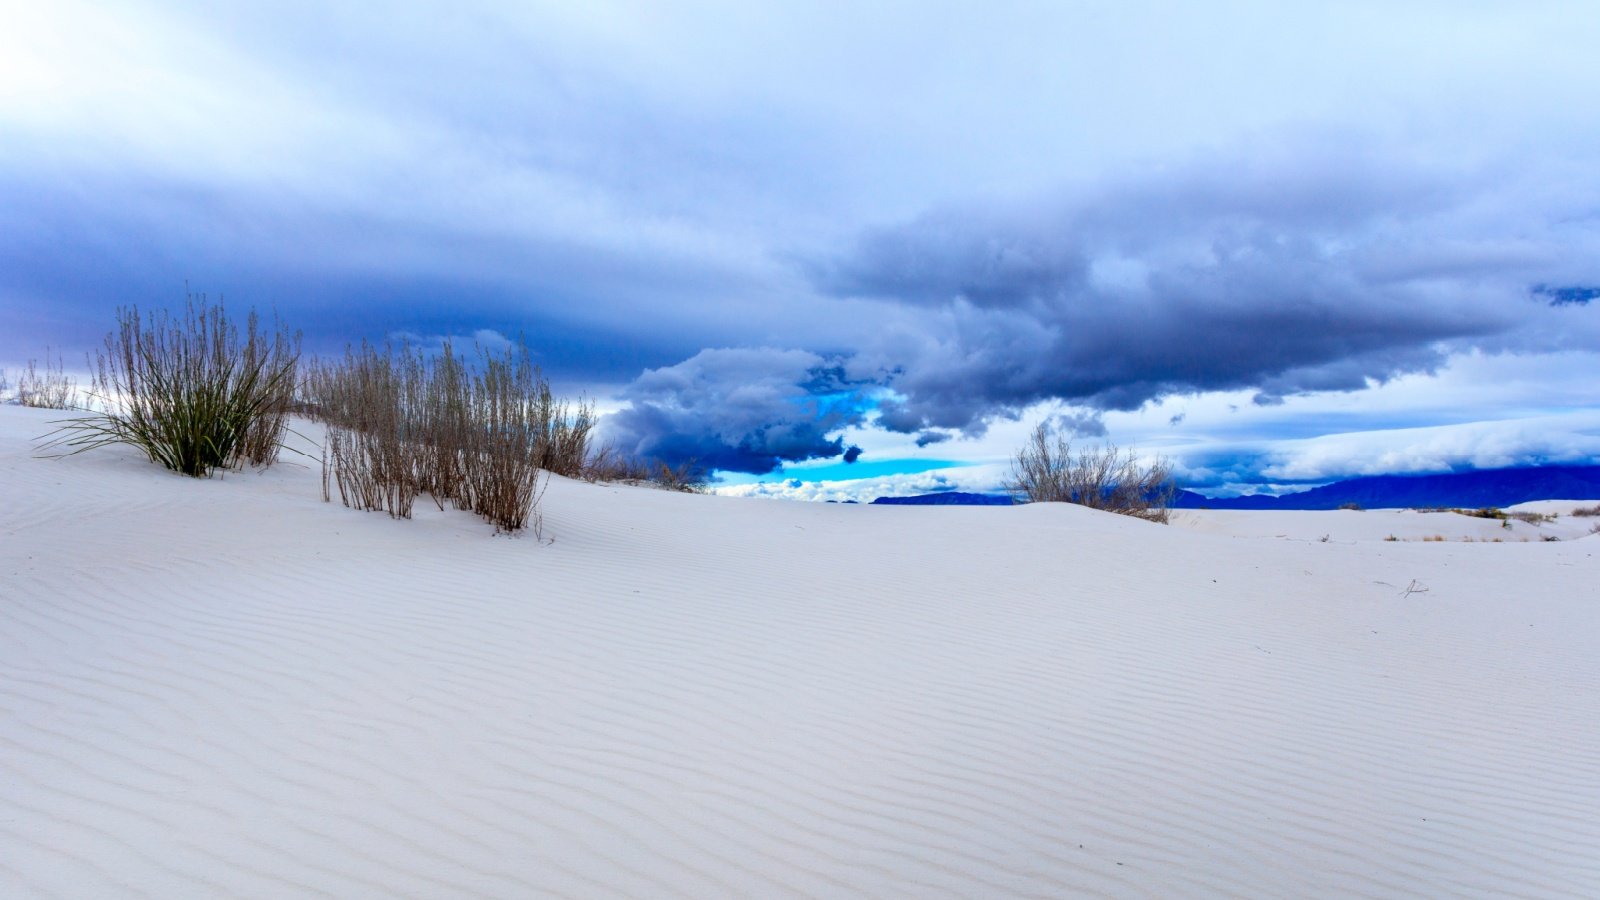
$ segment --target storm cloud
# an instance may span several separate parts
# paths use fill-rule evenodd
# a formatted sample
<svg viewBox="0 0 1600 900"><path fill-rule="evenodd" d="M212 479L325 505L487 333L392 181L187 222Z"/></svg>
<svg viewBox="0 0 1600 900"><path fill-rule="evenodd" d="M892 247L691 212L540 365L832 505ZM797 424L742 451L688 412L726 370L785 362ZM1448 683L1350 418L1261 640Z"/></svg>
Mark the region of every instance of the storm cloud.
<svg viewBox="0 0 1600 900"><path fill-rule="evenodd" d="M864 234L848 252L814 266L816 282L831 293L885 302L902 310L902 327L865 346L852 363L857 370L879 372L898 396L883 405L880 425L909 434L936 427L980 434L988 421L1045 400L1059 400L1097 410L1130 410L1167 395L1251 388L1259 405L1310 392L1359 390L1408 373L1433 372L1455 351L1512 344L1546 313L1528 291L1533 280L1600 246L1596 221L1563 215L1593 199L1593 190L1540 209L1527 194L1511 202L1488 172L1438 173L1378 153L1335 156L1304 148L1200 162L1183 169L1083 196L1007 210L944 210ZM1510 248L1485 213L1498 206L1515 209L1520 238Z"/></svg>
<svg viewBox="0 0 1600 900"><path fill-rule="evenodd" d="M1381 4L1356 17L1341 5L1153 1L1091 11L1084 4L884 2L730 6L719 2L524 4L495 0L418 0L383 10L290 0L277 4L60 0L16 7L0 35L0 366L61 346L70 358L98 342L118 305L171 306L189 289L280 312L317 352L393 333L525 337L559 390L601 400L607 434L626 452L748 473L849 451L998 459L991 437L1046 416L1081 435L1115 431L1164 398L1226 392L1240 419L1275 431L1324 427L1310 407L1438 371L1478 352L1593 367L1600 341L1600 141L1593 130L1600 19L1561 1L1465 5L1422 0ZM1508 418L1544 403L1553 379L1544 374L1486 408L1475 396L1415 404L1427 421ZM1162 411L1163 439L1181 440L1210 420ZM1564 402L1593 405L1593 391L1579 385Z"/></svg>
<svg viewBox="0 0 1600 900"><path fill-rule="evenodd" d="M819 355L803 351L760 349L708 349L677 365L647 371L621 394L629 405L603 420L600 438L627 456L666 461L674 465L690 461L710 469L757 474L772 472L786 462L844 455L850 463L861 453L858 447L846 449L840 437L828 435L862 421L860 389L841 380L838 368Z"/></svg>

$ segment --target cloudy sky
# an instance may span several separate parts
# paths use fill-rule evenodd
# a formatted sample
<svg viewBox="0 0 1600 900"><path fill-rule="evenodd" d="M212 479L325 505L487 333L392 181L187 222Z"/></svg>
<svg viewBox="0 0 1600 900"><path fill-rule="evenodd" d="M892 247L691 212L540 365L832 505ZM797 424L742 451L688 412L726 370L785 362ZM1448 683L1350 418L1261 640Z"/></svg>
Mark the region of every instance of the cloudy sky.
<svg viewBox="0 0 1600 900"><path fill-rule="evenodd" d="M51 346L78 358L105 334L117 305L174 306L188 289L278 312L324 353L361 338L524 335L559 388L600 401L606 437L624 450L716 466L729 492L820 498L996 487L1010 453L1036 421L1171 457L1189 484L1212 493L1294 488L1350 475L1600 460L1600 23L1590 0L1567 2L812 2L804 3L469 0L374 4L0 0L0 364L13 366Z"/></svg>

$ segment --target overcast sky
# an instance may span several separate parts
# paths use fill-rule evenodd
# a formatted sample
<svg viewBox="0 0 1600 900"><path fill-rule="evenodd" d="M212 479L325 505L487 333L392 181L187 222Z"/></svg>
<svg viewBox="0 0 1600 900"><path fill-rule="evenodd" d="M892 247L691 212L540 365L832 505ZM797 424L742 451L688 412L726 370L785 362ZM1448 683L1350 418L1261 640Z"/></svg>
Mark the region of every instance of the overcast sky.
<svg viewBox="0 0 1600 900"><path fill-rule="evenodd" d="M51 346L78 358L105 334L117 305L172 306L190 290L281 313L320 352L360 338L525 335L559 388L600 400L606 437L628 451L715 464L732 492L827 498L995 486L1008 455L1037 420L1171 457L1196 488L1231 492L1311 484L1351 475L1600 459L1600 14L1583 2L991 2L980 3L494 2L0 2L0 363L11 367Z"/></svg>

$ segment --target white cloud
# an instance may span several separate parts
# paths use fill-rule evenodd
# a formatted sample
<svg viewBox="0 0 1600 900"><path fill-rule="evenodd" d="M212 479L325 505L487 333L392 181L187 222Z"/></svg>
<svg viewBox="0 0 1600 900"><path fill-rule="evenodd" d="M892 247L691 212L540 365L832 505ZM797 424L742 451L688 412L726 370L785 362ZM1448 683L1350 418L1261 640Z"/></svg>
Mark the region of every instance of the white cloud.
<svg viewBox="0 0 1600 900"><path fill-rule="evenodd" d="M827 481L803 481L798 478L712 488L714 493L729 496L815 501L856 502L869 503L878 497L898 497L955 491L979 493L996 493L1004 491L1004 484L1009 472L1006 467L995 465L983 465L935 470L913 474L893 475L862 479Z"/></svg>

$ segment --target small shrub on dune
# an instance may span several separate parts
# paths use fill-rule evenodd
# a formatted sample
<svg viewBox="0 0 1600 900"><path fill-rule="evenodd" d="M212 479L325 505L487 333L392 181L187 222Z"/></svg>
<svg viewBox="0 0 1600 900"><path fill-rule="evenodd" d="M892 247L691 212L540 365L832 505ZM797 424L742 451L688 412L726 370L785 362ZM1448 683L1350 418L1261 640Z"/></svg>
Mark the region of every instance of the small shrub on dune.
<svg viewBox="0 0 1600 900"><path fill-rule="evenodd" d="M496 526L497 531L512 532L522 529L533 515L546 436L544 415L548 410L541 393L542 380L533 366L525 347L519 353L508 350L504 356L485 356L482 371L474 375L469 409L474 427L469 444L466 486L472 509Z"/></svg>
<svg viewBox="0 0 1600 900"><path fill-rule="evenodd" d="M345 506L366 511L384 511L395 518L409 518L420 487L412 431L418 414L411 396L413 389L405 383L406 367L398 363L392 349L381 354L365 343L359 353L348 349L342 365L317 364L310 369L301 390L313 400L305 405L327 424L323 455L323 496L329 501L335 485Z"/></svg>
<svg viewBox="0 0 1600 900"><path fill-rule="evenodd" d="M541 380L539 400L543 434L541 465L545 470L565 477L582 478L590 447L590 436L596 421L594 406L591 402L580 401L575 405L553 399L549 385Z"/></svg>
<svg viewBox="0 0 1600 900"><path fill-rule="evenodd" d="M589 458L582 471L582 477L589 482L616 482L637 485L649 485L665 489L688 493L699 493L704 491L709 482L709 473L692 458L674 466L658 458L642 458L621 453L610 446L601 448Z"/></svg>
<svg viewBox="0 0 1600 900"><path fill-rule="evenodd" d="M98 351L91 398L100 409L86 418L64 424L52 445L67 446L75 453L111 444L134 445L167 469L194 477L209 476L216 468L232 468L242 464L269 465L276 460L295 383L300 341L280 324L268 334L253 311L247 318L243 337L220 303L214 306L192 295L181 318L162 311L145 318L135 306L117 311L118 328L107 336L103 350Z"/></svg>
<svg viewBox="0 0 1600 900"><path fill-rule="evenodd" d="M1013 459L1011 491L1029 502L1067 502L1165 524L1169 519L1169 507L1177 491L1167 461L1161 458L1149 463L1141 463L1132 451L1123 451L1113 445L1076 451L1066 437L1053 434L1041 423L1031 435L1028 443Z"/></svg>
<svg viewBox="0 0 1600 900"><path fill-rule="evenodd" d="M364 510L382 510L397 518L409 518L416 495L426 492L442 510L446 503L477 513L506 533L539 526L540 473L581 476L594 420L592 404L558 401L524 345L496 354L480 348L475 366L462 361L448 342L432 358L409 346L348 350L342 363L313 365L302 385L301 405L327 424L323 481L324 500L330 500L335 487L345 505Z"/></svg>
<svg viewBox="0 0 1600 900"><path fill-rule="evenodd" d="M76 379L64 373L64 360L58 355L53 363L47 349L43 369L39 368L38 360L30 359L19 376L15 402L26 407L65 410L74 408L78 393ZM0 394L5 393L5 386L0 378Z"/></svg>
<svg viewBox="0 0 1600 900"><path fill-rule="evenodd" d="M1593 517L1600 516L1600 504L1590 507L1585 507L1574 509L1570 514L1575 517Z"/></svg>

